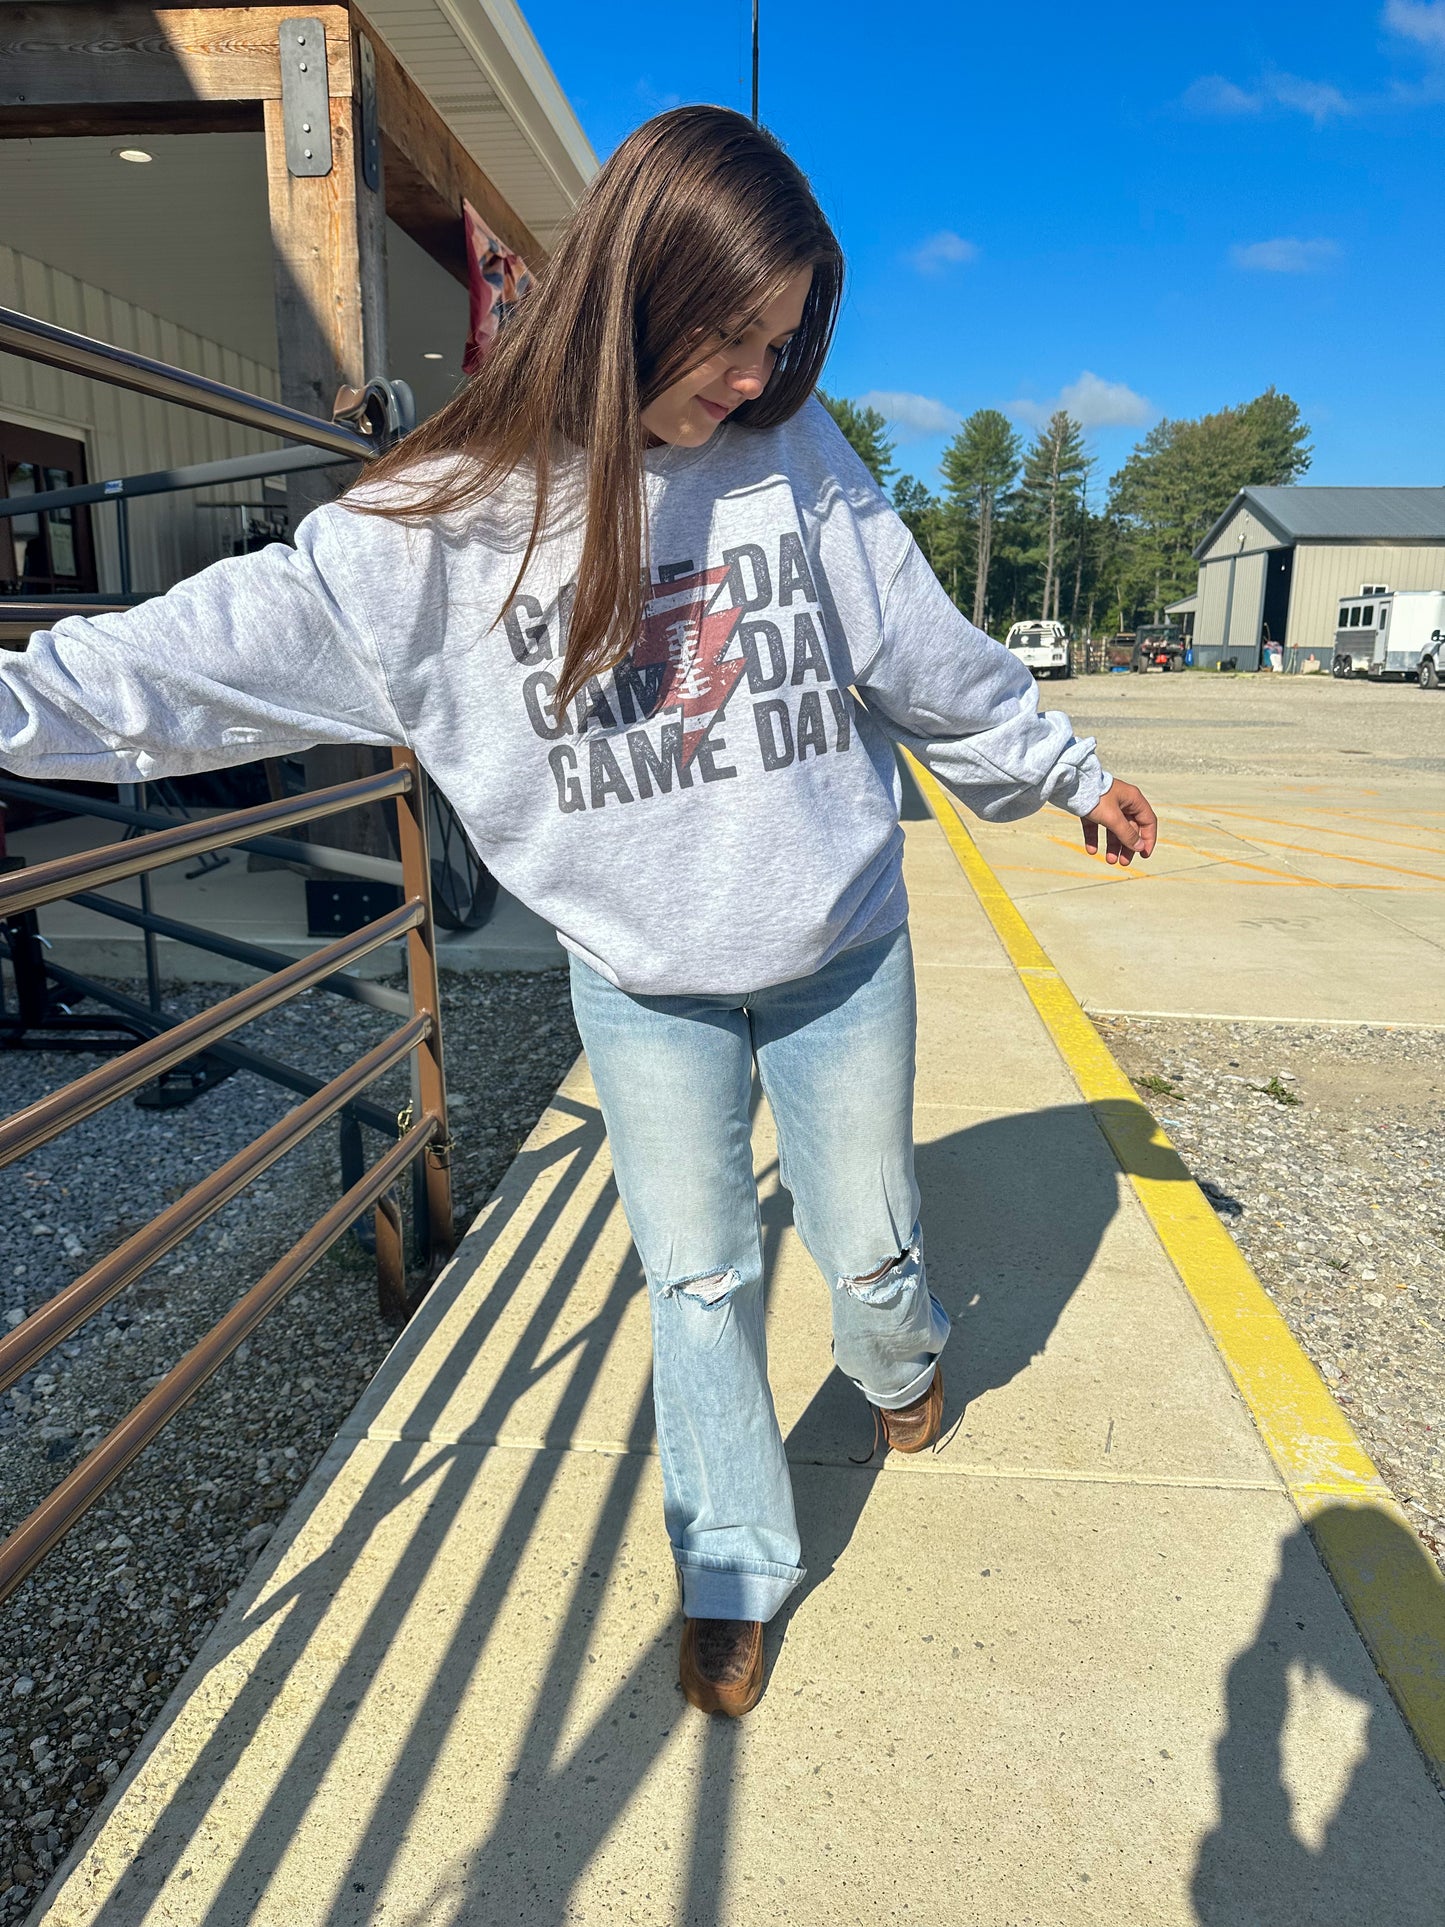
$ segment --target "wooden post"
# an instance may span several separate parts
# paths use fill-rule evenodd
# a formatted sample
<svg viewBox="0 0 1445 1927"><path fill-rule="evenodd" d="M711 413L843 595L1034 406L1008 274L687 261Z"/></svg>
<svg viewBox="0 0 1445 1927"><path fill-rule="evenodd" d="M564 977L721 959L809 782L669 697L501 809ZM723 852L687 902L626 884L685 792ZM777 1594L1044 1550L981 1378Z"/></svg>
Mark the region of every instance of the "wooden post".
<svg viewBox="0 0 1445 1927"><path fill-rule="evenodd" d="M360 115L353 79L359 64L352 58L339 78L344 90L329 95L332 169L321 176L295 176L287 163L283 99L274 96L263 101L268 194L272 240L279 378L282 401L313 415L330 419L339 387L361 388L370 377L387 373L384 189L366 186L358 146ZM311 826L310 837L335 847L379 855L393 854L382 811L386 804ZM375 751L358 746L317 746L303 758L308 787L324 787L370 773L378 765ZM288 508L293 530L307 512L334 494L333 471L302 471L287 478ZM278 34L293 32L297 15L275 14Z"/></svg>

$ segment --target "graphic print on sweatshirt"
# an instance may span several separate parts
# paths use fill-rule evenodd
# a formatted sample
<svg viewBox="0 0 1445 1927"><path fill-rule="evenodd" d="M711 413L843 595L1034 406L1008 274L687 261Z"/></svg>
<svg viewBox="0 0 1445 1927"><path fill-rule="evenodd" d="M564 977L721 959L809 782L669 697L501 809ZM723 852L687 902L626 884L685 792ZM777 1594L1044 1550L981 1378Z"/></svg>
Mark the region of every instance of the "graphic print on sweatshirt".
<svg viewBox="0 0 1445 1927"><path fill-rule="evenodd" d="M588 682L564 713L555 704L557 677L544 663L561 664L576 584L567 583L550 609L525 593L514 598L503 618L514 658L529 671L520 688L529 723L548 748L558 810L565 814L652 799L738 776L743 759L768 776L825 755L850 752L854 739L851 699L834 677L827 644L824 606L799 534L785 530L771 553L754 542L724 549L719 561L699 567L693 558L657 567L637 641L621 664ZM736 728L749 707L753 731Z"/></svg>

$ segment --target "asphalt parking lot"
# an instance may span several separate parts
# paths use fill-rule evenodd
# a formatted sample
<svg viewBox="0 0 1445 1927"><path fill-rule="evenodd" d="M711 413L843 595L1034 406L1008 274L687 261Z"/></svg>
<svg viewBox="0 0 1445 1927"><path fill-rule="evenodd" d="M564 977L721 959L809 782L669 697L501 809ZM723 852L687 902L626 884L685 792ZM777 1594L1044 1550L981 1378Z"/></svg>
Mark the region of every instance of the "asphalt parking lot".
<svg viewBox="0 0 1445 1927"><path fill-rule="evenodd" d="M1425 1541L1445 1567L1445 815L1445 693L1317 678L1201 675L1104 676L1042 686L1042 701L1097 738L1106 767L1142 785L1162 817L1155 858L1121 873L1085 856L1076 827L1054 810L1011 826L970 823L984 854L1174 1142L1350 1418Z"/></svg>

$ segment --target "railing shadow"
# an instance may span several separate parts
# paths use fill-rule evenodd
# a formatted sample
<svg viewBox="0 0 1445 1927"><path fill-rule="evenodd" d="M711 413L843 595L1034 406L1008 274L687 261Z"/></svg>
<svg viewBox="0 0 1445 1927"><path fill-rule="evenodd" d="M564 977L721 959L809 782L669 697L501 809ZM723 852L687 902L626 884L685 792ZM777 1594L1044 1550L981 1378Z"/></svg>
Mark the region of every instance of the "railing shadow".
<svg viewBox="0 0 1445 1927"><path fill-rule="evenodd" d="M644 1280L630 1248L597 1289L596 1256L617 1203L610 1179L600 1182L601 1120L588 1102L565 1094L552 1109L567 1121L550 1140L521 1153L464 1261L517 1242L406 1419L404 1440L374 1443L376 1462L321 1551L259 1596L233 1629L250 1666L182 1783L147 1824L100 1917L118 1927L150 1917L158 1891L183 1870L202 1830L219 1844L226 1831L206 1819L279 1698L307 1707L204 1914L209 1927L289 1921L354 1927L383 1918L399 1927L505 1922L547 1927L574 1917L578 1888L652 1775L677 1769L660 1810L681 1927L722 1927L736 1798L751 1727L709 1721L675 1762L666 1758L697 1720L676 1688L675 1627L654 1590L659 1558L631 1547L637 1526L662 1538L645 1486L656 1478L650 1396L642 1390L615 1451L572 1452L588 1398L615 1361L616 1332ZM918 1150L933 1287L957 1323L949 1355L949 1419L1029 1369L1094 1261L1118 1203L1119 1172L1087 1105L983 1119ZM1290 1840L1287 1806L1269 1749L1281 1726L1284 1627L1310 1547L1292 1541L1260 1638L1230 1677L1231 1729L1220 1749L1221 1823L1200 1857L1195 1899L1206 1927L1283 1927L1315 1916L1242 1911L1244 1888ZM457 1538L485 1491L497 1521L449 1616L449 1632L425 1653L426 1685L401 1694L406 1731L373 1771L346 1768L366 1821L315 1871L312 1891L288 1900L279 1870L335 1803L337 1761L351 1739L356 1709L396 1665L397 1640L445 1569L456 1588ZM856 1392L831 1371L789 1432L790 1457L827 1470L798 1483L808 1580L770 1630L770 1656L845 1554L881 1466L847 1463L867 1446L868 1424ZM514 1678L528 1711L520 1742L477 1762L477 1825L456 1751L477 1741L468 1698L519 1661L492 1645L527 1560L529 1598L550 1622L532 1672ZM502 1319L521 1304L527 1313L460 1445L426 1436ZM593 1466L578 1544L564 1547L540 1596L535 1575L544 1512L565 1466ZM565 1373L542 1451L489 1448L520 1401L546 1375ZM336 1661L332 1602L368 1558L382 1563L386 1578ZM610 1637L631 1623L649 1628L598 1695L587 1690L608 1595ZM1339 1854L1366 1855L1385 1787L1365 1779L1351 1792ZM418 1828L442 1826L432 1782L448 1750L447 1799L462 1804L418 1871ZM560 1345L556 1324L590 1261L596 1311ZM787 1227L786 1199L764 1210L770 1262ZM643 1573L647 1597L617 1619L615 1598ZM207 1652L214 1673L234 1663L230 1647ZM1423 1922L1403 1904L1374 1918ZM320 1679L306 1679L306 1659L320 1653Z"/></svg>

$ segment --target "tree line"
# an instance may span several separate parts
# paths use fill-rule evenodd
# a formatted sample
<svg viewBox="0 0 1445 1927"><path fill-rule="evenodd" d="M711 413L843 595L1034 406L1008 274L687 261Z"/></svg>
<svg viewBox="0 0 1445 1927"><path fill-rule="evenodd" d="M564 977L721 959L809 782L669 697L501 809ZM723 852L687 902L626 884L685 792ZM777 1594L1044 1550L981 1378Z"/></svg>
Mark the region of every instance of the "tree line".
<svg viewBox="0 0 1445 1927"><path fill-rule="evenodd" d="M1136 628L1141 622L1162 620L1165 605L1193 591L1198 578L1192 551L1241 487L1292 483L1309 467L1309 431L1294 401L1271 386L1251 401L1193 419L1164 420L1148 433L1103 489L1079 422L1062 409L1053 413L1027 446L1002 411L980 408L963 421L943 454L938 491L897 468L886 419L877 409L820 393L820 398L909 528L953 601L981 627L1000 633L1017 619L1060 619L1076 636Z"/></svg>

